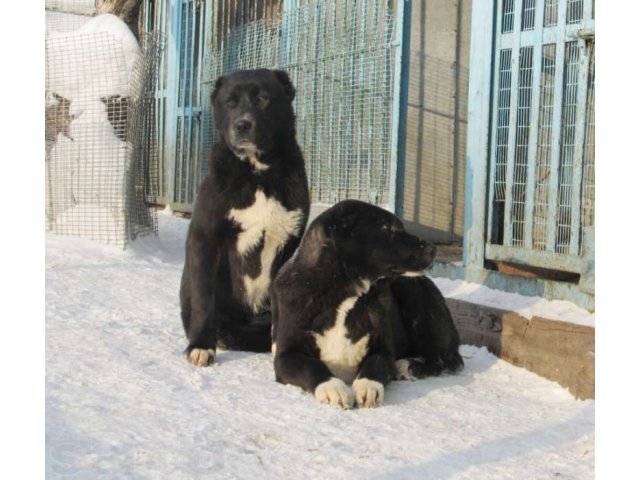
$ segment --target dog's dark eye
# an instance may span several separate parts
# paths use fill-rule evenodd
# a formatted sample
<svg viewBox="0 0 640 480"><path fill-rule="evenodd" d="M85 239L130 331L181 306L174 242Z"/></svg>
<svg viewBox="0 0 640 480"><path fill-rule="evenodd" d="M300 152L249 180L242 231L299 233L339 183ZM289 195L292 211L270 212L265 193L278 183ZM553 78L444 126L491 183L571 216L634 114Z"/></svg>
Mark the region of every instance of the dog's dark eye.
<svg viewBox="0 0 640 480"><path fill-rule="evenodd" d="M268 98L266 95L260 94L256 96L255 101L257 105L266 105L267 101L268 103Z"/></svg>
<svg viewBox="0 0 640 480"><path fill-rule="evenodd" d="M387 233L391 232L392 228L393 227L389 224L383 224L381 228L382 231L386 233Z"/></svg>
<svg viewBox="0 0 640 480"><path fill-rule="evenodd" d="M229 108L235 108L237 104L237 100L235 98L231 97L232 98L228 98L225 102L225 105Z"/></svg>

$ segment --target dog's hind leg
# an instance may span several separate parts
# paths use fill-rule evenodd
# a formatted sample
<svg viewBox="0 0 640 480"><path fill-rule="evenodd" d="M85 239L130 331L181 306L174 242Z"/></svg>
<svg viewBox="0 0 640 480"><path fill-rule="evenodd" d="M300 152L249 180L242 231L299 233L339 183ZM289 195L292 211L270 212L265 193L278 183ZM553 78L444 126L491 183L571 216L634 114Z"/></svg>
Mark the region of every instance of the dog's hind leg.
<svg viewBox="0 0 640 480"><path fill-rule="evenodd" d="M458 333L444 298L439 290L431 280L425 277L395 279L390 286L398 304L409 343L406 359L409 365L404 364L414 377L419 378L432 375L438 375L444 371L455 372L463 368L463 361L458 351L460 343Z"/></svg>

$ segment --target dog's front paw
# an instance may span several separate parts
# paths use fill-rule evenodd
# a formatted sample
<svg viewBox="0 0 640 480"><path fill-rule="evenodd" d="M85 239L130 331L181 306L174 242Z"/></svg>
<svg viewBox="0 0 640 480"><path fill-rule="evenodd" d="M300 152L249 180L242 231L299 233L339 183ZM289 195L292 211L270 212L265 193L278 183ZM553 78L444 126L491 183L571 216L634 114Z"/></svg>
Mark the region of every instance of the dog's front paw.
<svg viewBox="0 0 640 480"><path fill-rule="evenodd" d="M332 377L331 379L318 385L315 390L314 394L315 398L318 402L345 409L350 409L353 405L353 396L351 391L343 381L336 377Z"/></svg>
<svg viewBox="0 0 640 480"><path fill-rule="evenodd" d="M194 365L199 367L203 367L208 366L213 364L215 360L215 349L209 349L193 348L191 349L187 349L186 354L188 361Z"/></svg>
<svg viewBox="0 0 640 480"><path fill-rule="evenodd" d="M356 402L359 407L372 408L377 407L382 405L384 398L384 385L379 382L365 378L358 378L353 383L352 387Z"/></svg>
<svg viewBox="0 0 640 480"><path fill-rule="evenodd" d="M410 361L407 359L400 359L395 362L396 376L396 380L409 380L413 381L417 378L412 374Z"/></svg>

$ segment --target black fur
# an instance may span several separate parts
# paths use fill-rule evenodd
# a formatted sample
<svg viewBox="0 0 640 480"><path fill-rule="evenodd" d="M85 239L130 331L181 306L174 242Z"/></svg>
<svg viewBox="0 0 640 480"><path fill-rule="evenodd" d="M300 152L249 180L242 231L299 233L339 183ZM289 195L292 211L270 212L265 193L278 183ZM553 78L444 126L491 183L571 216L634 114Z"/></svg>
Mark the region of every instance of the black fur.
<svg viewBox="0 0 640 480"><path fill-rule="evenodd" d="M369 334L366 351L356 370L357 378L366 378L386 385L396 377L396 360L405 359L409 362L409 376L418 378L461 369L464 363L458 352L459 337L443 297L431 280L423 276L405 277L401 274L420 272L430 266L435 256L435 247L406 232L401 222L389 212L363 202L348 200L339 203L322 214L310 225L296 256L281 269L272 285L273 333L276 349L274 367L278 382L297 385L313 393L319 385L337 375L323 362L316 338L335 325L337 311L342 302L351 297L360 295L345 319L346 335L354 344Z"/></svg>
<svg viewBox="0 0 640 480"><path fill-rule="evenodd" d="M309 209L309 196L303 158L295 138L295 120L291 102L295 91L285 72L266 70L238 71L219 78L212 98L218 139L214 147L209 173L202 183L194 207L186 244L186 255L180 290L181 314L184 328L189 343L185 353L189 356L194 348L214 351L217 345L232 349L268 351L270 344L269 292L259 312L247 300L243 277L257 278L262 271L261 254L265 244L265 229L258 244L243 255L238 250L238 237L243 227L229 215L232 209L245 209L254 203L259 189L268 200L275 200L288 211L300 210L300 226L277 251L272 263L266 267L272 280L278 270L297 248L307 221ZM209 365L214 359L210 357L203 362L191 358L192 364Z"/></svg>

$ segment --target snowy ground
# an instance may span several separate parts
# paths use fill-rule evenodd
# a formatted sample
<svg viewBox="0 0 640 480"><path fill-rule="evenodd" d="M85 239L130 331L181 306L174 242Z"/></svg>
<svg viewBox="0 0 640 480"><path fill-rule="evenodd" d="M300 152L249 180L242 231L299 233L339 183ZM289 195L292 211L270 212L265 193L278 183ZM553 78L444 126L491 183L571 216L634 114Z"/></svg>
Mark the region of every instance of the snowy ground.
<svg viewBox="0 0 640 480"><path fill-rule="evenodd" d="M199 478L412 479L586 479L594 477L595 401L578 401L558 385L496 358L485 350L463 345L466 369L457 375L412 382L394 382L387 388L384 406L380 409L340 411L315 403L311 396L295 388L274 382L270 355L222 351L214 368L195 369L181 357L185 342L179 317L178 292L187 222L163 213L160 217L160 237L137 240L127 252L72 237L46 236L46 467L47 478Z"/></svg>

